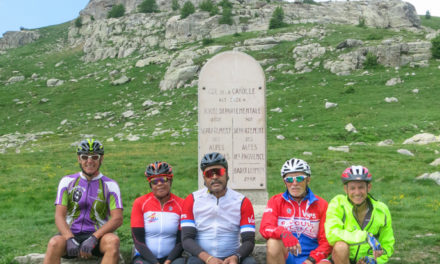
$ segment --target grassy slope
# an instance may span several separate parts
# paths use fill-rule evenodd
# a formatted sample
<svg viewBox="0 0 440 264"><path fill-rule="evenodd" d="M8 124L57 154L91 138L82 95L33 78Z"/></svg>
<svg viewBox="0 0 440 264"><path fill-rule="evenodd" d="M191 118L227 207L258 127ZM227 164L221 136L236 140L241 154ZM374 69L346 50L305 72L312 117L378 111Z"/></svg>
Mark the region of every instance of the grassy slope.
<svg viewBox="0 0 440 264"><path fill-rule="evenodd" d="M127 256L131 250L131 240L129 228L130 208L135 198L147 191L143 173L146 164L155 160L167 160L175 169L177 178L173 185L173 192L184 197L196 188L197 162L197 113L194 109L197 103L197 87L159 93L158 85L166 66L132 67L137 59L108 60L87 64L81 62L82 49L58 49L56 44L65 41L67 24L40 29L44 36L35 43L10 51L0 57L0 81L7 81L17 70L27 78L24 82L0 86L0 134L51 131L56 133L24 145L18 155L11 149L0 157L0 205L2 238L0 242L0 263L9 263L13 256L45 251L46 242L57 231L54 225L52 205L60 176L78 171L72 143L82 138L84 134L93 134L104 141L118 133L147 134L137 142L121 141L105 142L106 154L102 171L120 183L125 207L125 224L117 231L122 240L122 252ZM431 59L429 68L414 68L404 67L398 70L386 68L370 69L367 76L358 71L349 76L337 76L321 68L305 75L291 75L273 71L265 77L274 76L275 80L267 84L268 156L268 189L270 196L283 190L279 176L279 168L286 159L295 156L306 159L312 166L313 176L311 187L316 193L328 200L343 190L338 177L346 165L359 163L369 167L374 177L372 194L388 204L392 212L396 239L396 251L390 263L434 263L439 259L440 231L438 186L429 181L414 181L415 176L437 170L428 163L439 157L440 144L423 146L401 145L402 141L422 131L440 135L440 115L439 62ZM345 38L356 38L373 43L382 41L377 36L390 37L402 34L406 40L414 40L421 36L406 32L396 32L347 26L327 26L335 31L320 42L334 47ZM268 51L249 52L257 59L277 58L276 64L293 63L291 51L300 41L293 43L283 43ZM109 73L112 69L127 69L125 74L134 79L124 86L110 86ZM161 114L147 117L141 103L148 99L158 102L175 102L170 106L159 106ZM258 36L265 33L248 33L242 35L215 39L214 43L232 47L237 40ZM29 81L33 72L43 77L68 80L63 86L46 88L46 80ZM349 153L327 151L328 146L347 145L354 142L365 142L365 145L351 145ZM112 121L94 120L94 113L111 111ZM134 110L140 118L127 120L120 115L128 108ZM377 147L376 143L385 139L394 139L395 145L388 147ZM405 82L388 88L386 81L398 76ZM150 136L157 126L172 131L156 137ZM351 121L360 133L352 134L345 131L344 126ZM396 153L399 148L410 149L416 157L404 156ZM183 127L193 130L176 138L170 136L175 130L180 132ZM338 103L338 107L326 110L324 106L325 100ZM288 31L312 25L299 25L269 32ZM399 103L384 103L384 97L398 97ZM135 127L129 130L123 127L127 121L137 123ZM268 111L277 107L283 108L282 114ZM279 133L287 138L283 141L275 139ZM311 151L313 156L302 156L304 151ZM42 98L50 99L49 103L39 103ZM64 118L68 120L66 125L59 125ZM60 61L65 62L59 67L53 66ZM421 91L417 94L410 92L416 88ZM17 104L14 99L22 100L24 104ZM106 127L110 121L115 127ZM197 60L202 65L205 58Z"/></svg>

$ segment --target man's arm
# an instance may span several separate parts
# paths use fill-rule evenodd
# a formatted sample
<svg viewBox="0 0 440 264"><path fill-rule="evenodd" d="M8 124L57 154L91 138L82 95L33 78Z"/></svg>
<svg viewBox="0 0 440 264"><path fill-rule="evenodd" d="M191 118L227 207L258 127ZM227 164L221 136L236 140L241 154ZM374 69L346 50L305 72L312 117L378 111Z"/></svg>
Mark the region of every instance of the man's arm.
<svg viewBox="0 0 440 264"><path fill-rule="evenodd" d="M98 239L99 239L107 233L109 233L113 232L122 225L123 221L123 210L118 208L110 211L110 217L109 221L108 221L96 231L92 234Z"/></svg>
<svg viewBox="0 0 440 264"><path fill-rule="evenodd" d="M377 263L381 264L383 263L387 263L389 258L393 254L394 250L394 246L395 240L392 227L392 221L390 212L388 208L385 204L383 210L386 218L385 219L385 225L380 231L380 236L377 238L383 249L383 254L381 257L377 258Z"/></svg>
<svg viewBox="0 0 440 264"><path fill-rule="evenodd" d="M66 206L59 204L57 206L56 204L55 219L55 223L60 233L66 240L72 237L73 237L73 233L71 231L69 226L66 221L67 211L67 206Z"/></svg>
<svg viewBox="0 0 440 264"><path fill-rule="evenodd" d="M181 254L183 249L182 247L181 230L178 230L176 237L176 242L175 246L169 254L167 258L167 260L173 261L174 259L178 258Z"/></svg>
<svg viewBox="0 0 440 264"><path fill-rule="evenodd" d="M318 247L310 252L310 253L309 257L314 259L316 263L319 263L322 259L327 258L329 254L330 254L332 249L328 242L326 237L325 234L325 227L324 227L326 219L326 213L328 205L326 201L324 200L318 200L317 202L319 207L320 219L318 234L317 241L318 239Z"/></svg>
<svg viewBox="0 0 440 264"><path fill-rule="evenodd" d="M145 229L142 227L132 227L132 238L133 236L134 245L137 251L141 254L142 258L150 263L159 263L159 262L153 254L146 244L145 239Z"/></svg>

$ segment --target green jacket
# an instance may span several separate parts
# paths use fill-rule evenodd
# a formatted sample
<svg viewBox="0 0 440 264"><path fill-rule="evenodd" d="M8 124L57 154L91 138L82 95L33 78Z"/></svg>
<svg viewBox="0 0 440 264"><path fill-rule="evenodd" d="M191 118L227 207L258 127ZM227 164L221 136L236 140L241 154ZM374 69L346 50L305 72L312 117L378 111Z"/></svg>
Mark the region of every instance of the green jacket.
<svg viewBox="0 0 440 264"><path fill-rule="evenodd" d="M393 233L391 216L388 208L384 203L377 201L369 195L367 199L372 203L373 209L370 220L363 230L354 217L353 206L346 195L337 195L329 203L326 215L325 230L327 239L330 245L334 245L338 241L345 241L350 247L350 260L356 262L361 258L368 255L372 257L372 250L368 253L370 246L366 241L367 233L372 233L379 242L384 250L384 254L377 260L377 264L386 263L394 251L394 243L395 241Z"/></svg>

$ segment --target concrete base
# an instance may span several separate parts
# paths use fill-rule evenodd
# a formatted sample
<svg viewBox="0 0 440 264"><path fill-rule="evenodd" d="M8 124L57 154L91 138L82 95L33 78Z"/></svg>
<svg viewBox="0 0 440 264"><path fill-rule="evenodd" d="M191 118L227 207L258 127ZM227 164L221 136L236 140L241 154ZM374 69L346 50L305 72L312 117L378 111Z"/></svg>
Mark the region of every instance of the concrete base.
<svg viewBox="0 0 440 264"><path fill-rule="evenodd" d="M33 253L32 253L25 256L19 256L14 258L15 261L20 264L42 264L44 261L45 254ZM61 264L77 264L75 263L82 264L94 264L101 263L101 259L100 259L96 257L92 257L91 259L85 260L76 258L74 259L61 259ZM121 255L120 256L119 264L125 264L125 262Z"/></svg>
<svg viewBox="0 0 440 264"><path fill-rule="evenodd" d="M236 191L244 195L248 198L249 198L252 203L254 206L255 207L257 205L262 205L266 206L266 205L268 201L268 193L265 189L259 190L251 190L233 189Z"/></svg>

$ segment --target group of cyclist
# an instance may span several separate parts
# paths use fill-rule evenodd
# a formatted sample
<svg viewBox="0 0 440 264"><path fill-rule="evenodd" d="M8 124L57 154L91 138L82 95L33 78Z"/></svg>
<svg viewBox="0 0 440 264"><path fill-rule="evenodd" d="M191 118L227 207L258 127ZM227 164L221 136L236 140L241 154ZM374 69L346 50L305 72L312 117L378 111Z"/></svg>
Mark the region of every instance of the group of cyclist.
<svg viewBox="0 0 440 264"><path fill-rule="evenodd" d="M200 165L205 187L192 193L183 199L173 194L171 190L174 175L171 165L157 160L147 166L145 173L151 192L135 199L131 213L131 227L134 249L132 264L253 264L257 263L251 254L255 245L255 218L251 201L242 194L228 187L228 162L222 154L214 152L203 155ZM386 205L370 196L372 177L367 168L362 166L350 166L341 175L345 193L334 197L329 203L313 193L309 187L312 173L309 165L304 160L293 158L284 163L281 169L281 176L286 188L285 192L275 195L269 200L262 217L259 232L267 241L267 263L312 264L354 264L386 263L394 250L394 239L390 212ZM77 150L80 173L64 176L60 181L55 202L55 223L59 232L49 240L44 261L47 264L60 263L61 258L80 258L87 259L94 255L102 258L101 263L118 263L120 239L113 232L122 225L123 209L118 183L99 172L104 156L104 147L98 140L87 139L80 142Z"/></svg>

